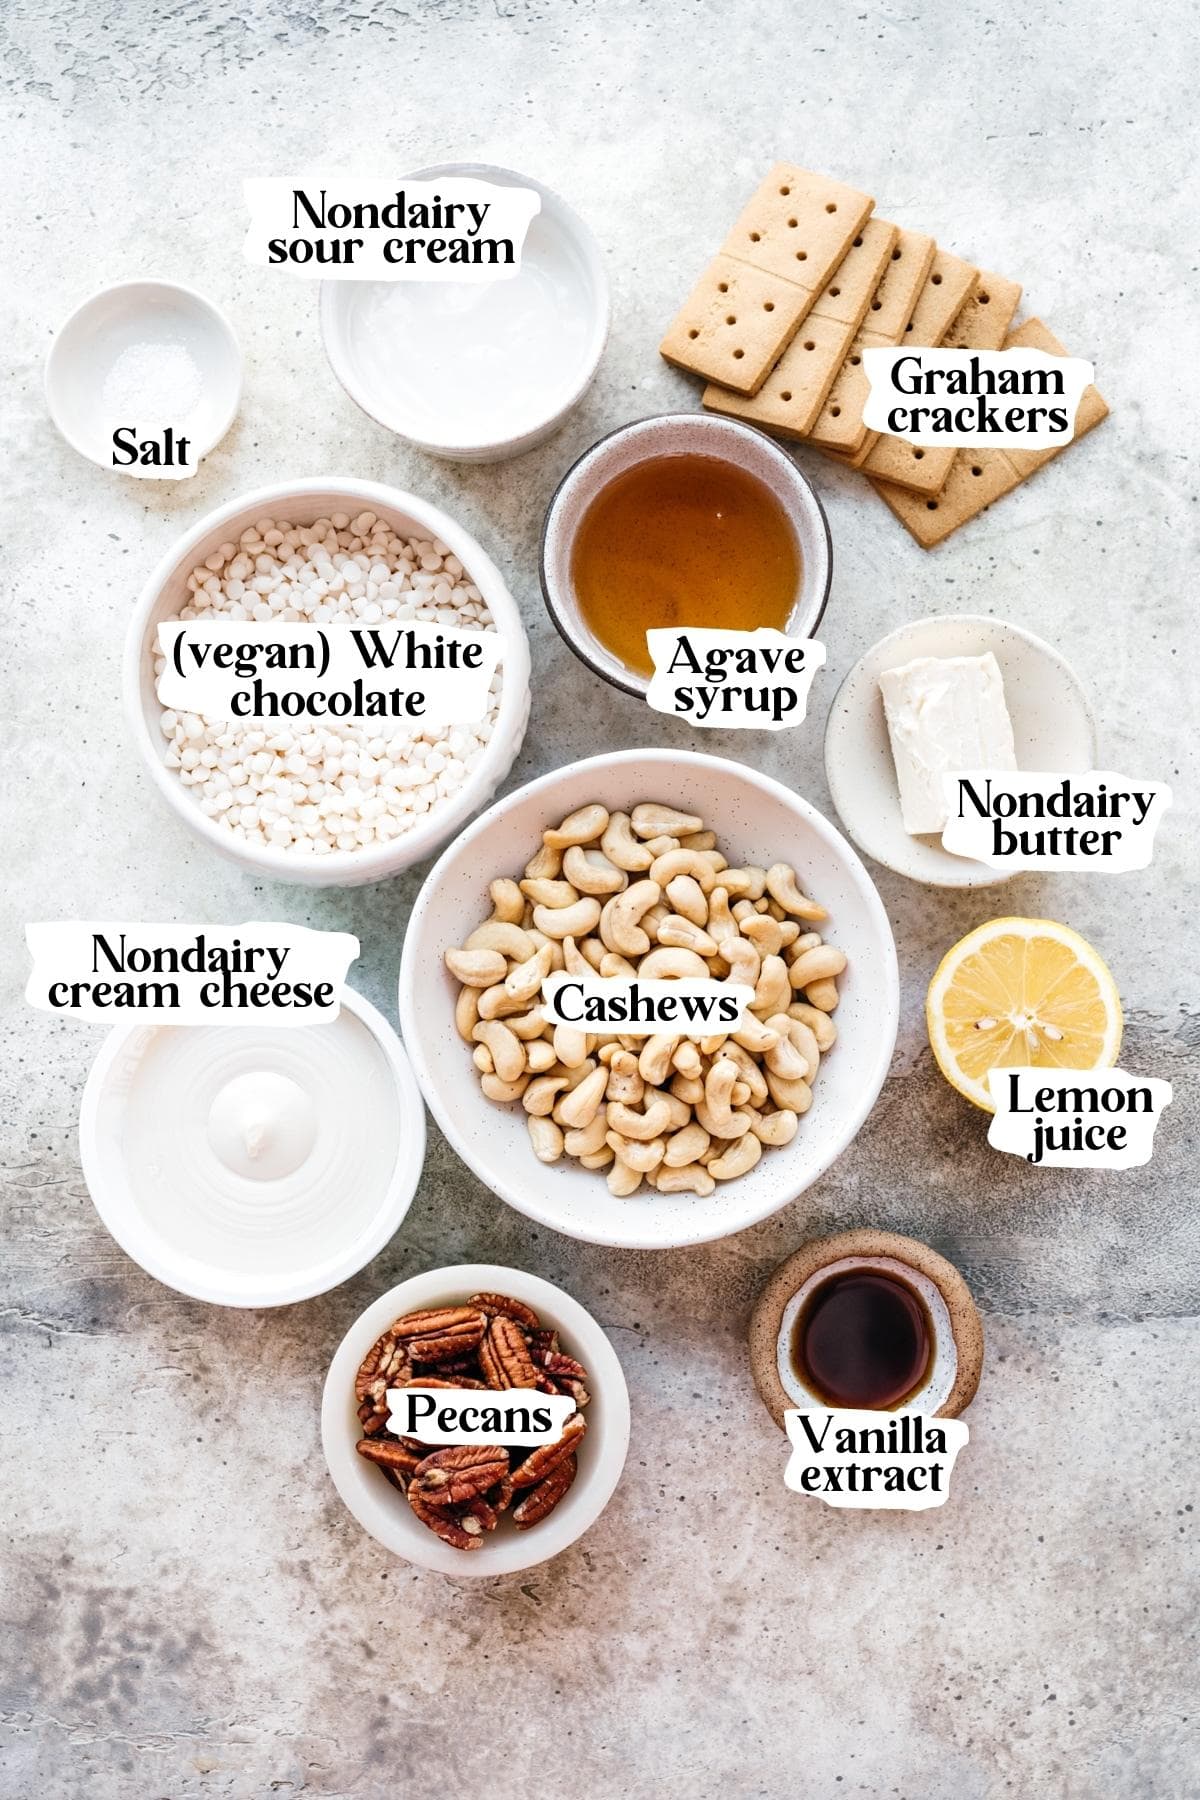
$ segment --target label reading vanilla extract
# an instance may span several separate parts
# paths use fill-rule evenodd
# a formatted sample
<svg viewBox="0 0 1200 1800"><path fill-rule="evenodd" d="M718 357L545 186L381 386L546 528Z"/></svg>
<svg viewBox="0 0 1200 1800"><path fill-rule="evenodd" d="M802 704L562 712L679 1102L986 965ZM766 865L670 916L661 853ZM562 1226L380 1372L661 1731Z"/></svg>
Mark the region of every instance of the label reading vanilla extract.
<svg viewBox="0 0 1200 1800"><path fill-rule="evenodd" d="M812 639L795 638L767 626L751 631L683 627L649 629L644 636L655 668L646 697L652 710L683 719L697 727L778 730L803 723L813 676L826 660L825 647Z"/></svg>
<svg viewBox="0 0 1200 1800"><path fill-rule="evenodd" d="M785 1426L793 1449L784 1474L785 1486L798 1493L817 1496L833 1508L848 1509L924 1510L945 1504L956 1456L969 1439L969 1429L963 1421L908 1412L897 1413L855 1409L804 1408L785 1411Z"/></svg>
<svg viewBox="0 0 1200 1800"><path fill-rule="evenodd" d="M25 932L33 965L26 988L26 1000L38 1009L83 1019L112 1022L114 1014L135 1013L140 1020L178 1024L257 1024L302 1025L338 1017L347 970L360 953L358 937L279 922L249 922L238 926L74 921L28 924Z"/></svg>
<svg viewBox="0 0 1200 1800"><path fill-rule="evenodd" d="M1157 1121L1174 1096L1170 1082L1157 1078L1137 1077L1119 1068L1079 1070L1044 1067L999 1067L988 1071L988 1086L996 1109L987 1135L991 1147L1019 1156L1031 1164L1052 1168L1127 1168L1145 1165L1151 1158Z"/></svg>
<svg viewBox="0 0 1200 1800"><path fill-rule="evenodd" d="M1065 775L1047 772L971 770L942 777L949 816L941 838L945 850L1007 871L1085 869L1120 873L1146 868L1151 862L1156 831L1173 798L1169 786L1147 779L1132 780L1108 770Z"/></svg>

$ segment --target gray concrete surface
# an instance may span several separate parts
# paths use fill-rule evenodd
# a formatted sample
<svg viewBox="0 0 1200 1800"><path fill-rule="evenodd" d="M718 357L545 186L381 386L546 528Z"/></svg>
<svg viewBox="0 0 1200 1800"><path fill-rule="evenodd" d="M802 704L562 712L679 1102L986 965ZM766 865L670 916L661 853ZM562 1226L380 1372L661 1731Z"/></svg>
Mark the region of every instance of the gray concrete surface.
<svg viewBox="0 0 1200 1800"><path fill-rule="evenodd" d="M2 1792L6 1800L371 1795L671 1797L1168 1800L1200 1792L1194 1715L1197 987L1194 936L1194 474L1186 468L1196 396L1188 176L1195 162L1193 19L1178 0L1135 14L1116 1L960 6L529 0L408 5L11 0L4 12L5 865L3 1460L6 1473ZM628 417L695 402L694 388L655 357L659 329L759 171L779 153L871 188L883 211L1026 283L1027 303L1097 367L1115 416L1096 436L933 558L921 554L857 482L814 463L836 541L836 580L810 727L764 744L732 734L719 748L772 769L826 807L820 729L838 678L885 628L932 611L975 608L1039 628L1069 654L1097 698L1106 760L1177 786L1152 871L1115 879L1022 879L995 898L933 894L879 873L901 950L905 1003L894 1073L862 1137L817 1188L769 1223L710 1249L651 1257L578 1247L506 1211L433 1136L422 1192L400 1236L360 1277L322 1300L268 1316L212 1311L160 1288L114 1248L89 1205L74 1146L78 1095L101 1032L24 1009L23 921L75 914L230 921L261 911L359 932L361 986L389 1009L405 917L422 874L367 892L265 889L209 858L163 811L134 762L117 707L121 633L142 576L184 525L226 496L290 473L356 472L436 495L507 569L532 631L537 698L516 781L603 746L696 740L594 682L567 654L543 615L534 568L538 520L559 472L596 434ZM379 171L476 153L549 180L586 214L608 252L616 303L612 341L588 402L548 447L499 469L439 467L386 435L342 396L319 350L314 289L243 265L241 176L332 163ZM630 1378L635 1430L626 1476L606 1516L574 1550L526 1578L463 1587L397 1563L358 1531L327 1484L316 1437L319 1388L332 1347L364 1303L404 1274L465 1255L513 1260L567 1284L609 1327ZM783 1445L752 1394L743 1343L751 1298L770 1266L814 1231L867 1222L919 1233L962 1264L986 1314L990 1357L949 1506L924 1516L836 1515L783 1491ZM941 1083L925 1048L920 996L940 951L997 908L1065 917L1105 951L1129 1006L1126 1065L1177 1084L1152 1165L1125 1175L1048 1175L989 1152L980 1120ZM193 281L229 307L249 361L242 419L192 485L146 488L97 471L58 441L41 407L40 364L55 323L95 284L151 270Z"/></svg>

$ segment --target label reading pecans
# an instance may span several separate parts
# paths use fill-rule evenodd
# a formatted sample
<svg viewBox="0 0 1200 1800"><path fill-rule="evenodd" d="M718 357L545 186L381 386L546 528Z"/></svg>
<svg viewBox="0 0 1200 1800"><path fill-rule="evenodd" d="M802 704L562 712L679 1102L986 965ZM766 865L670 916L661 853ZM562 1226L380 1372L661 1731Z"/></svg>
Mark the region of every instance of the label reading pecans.
<svg viewBox="0 0 1200 1800"><path fill-rule="evenodd" d="M415 1438L423 1444L440 1446L502 1444L547 1445L560 1443L568 1419L577 1412L574 1396L513 1389L502 1395L446 1385L428 1386L414 1385L386 1391L389 1414L386 1430L399 1437Z"/></svg>
<svg viewBox="0 0 1200 1800"><path fill-rule="evenodd" d="M865 1410L808 1408L787 1410L784 1421L793 1449L784 1474L785 1486L798 1493L816 1495L833 1508L844 1509L924 1510L945 1504L956 1456L969 1440L969 1427L958 1419L929 1418L919 1413L896 1413Z"/></svg>

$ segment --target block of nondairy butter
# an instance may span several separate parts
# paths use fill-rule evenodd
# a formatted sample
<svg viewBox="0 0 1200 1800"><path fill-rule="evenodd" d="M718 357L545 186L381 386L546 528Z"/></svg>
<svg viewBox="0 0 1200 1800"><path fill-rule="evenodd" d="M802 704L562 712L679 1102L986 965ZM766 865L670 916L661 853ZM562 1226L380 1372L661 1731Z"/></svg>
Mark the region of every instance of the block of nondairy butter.
<svg viewBox="0 0 1200 1800"><path fill-rule="evenodd" d="M979 656L921 657L880 674L879 682L897 776L904 827L912 835L942 832L949 812L943 789L943 775L968 770L1012 771L1017 768L1012 727L1005 698L1001 670L991 651Z"/></svg>

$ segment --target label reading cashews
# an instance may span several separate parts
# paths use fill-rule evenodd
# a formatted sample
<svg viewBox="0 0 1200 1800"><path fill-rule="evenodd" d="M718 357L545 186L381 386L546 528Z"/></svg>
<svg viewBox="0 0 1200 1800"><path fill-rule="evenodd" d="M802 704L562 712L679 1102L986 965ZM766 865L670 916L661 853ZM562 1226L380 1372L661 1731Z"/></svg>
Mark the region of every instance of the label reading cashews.
<svg viewBox="0 0 1200 1800"><path fill-rule="evenodd" d="M767 626L748 631L684 628L647 630L646 639L655 670L645 699L653 711L684 718L694 726L778 730L804 722L813 674L827 661L825 647L814 640L795 638Z"/></svg>
<svg viewBox="0 0 1200 1800"><path fill-rule="evenodd" d="M398 182L336 173L293 180L287 177L247 178L243 184L250 221L244 245L245 260L261 266L284 266L297 275L336 280L451 282L488 282L517 275L527 229L542 203L534 189L494 184L462 175Z"/></svg>
<svg viewBox="0 0 1200 1800"><path fill-rule="evenodd" d="M785 1426L793 1448L784 1475L785 1486L798 1493L816 1495L833 1508L848 1509L924 1510L945 1504L956 1456L969 1440L969 1428L960 1420L870 1410L810 1408L785 1411Z"/></svg>

